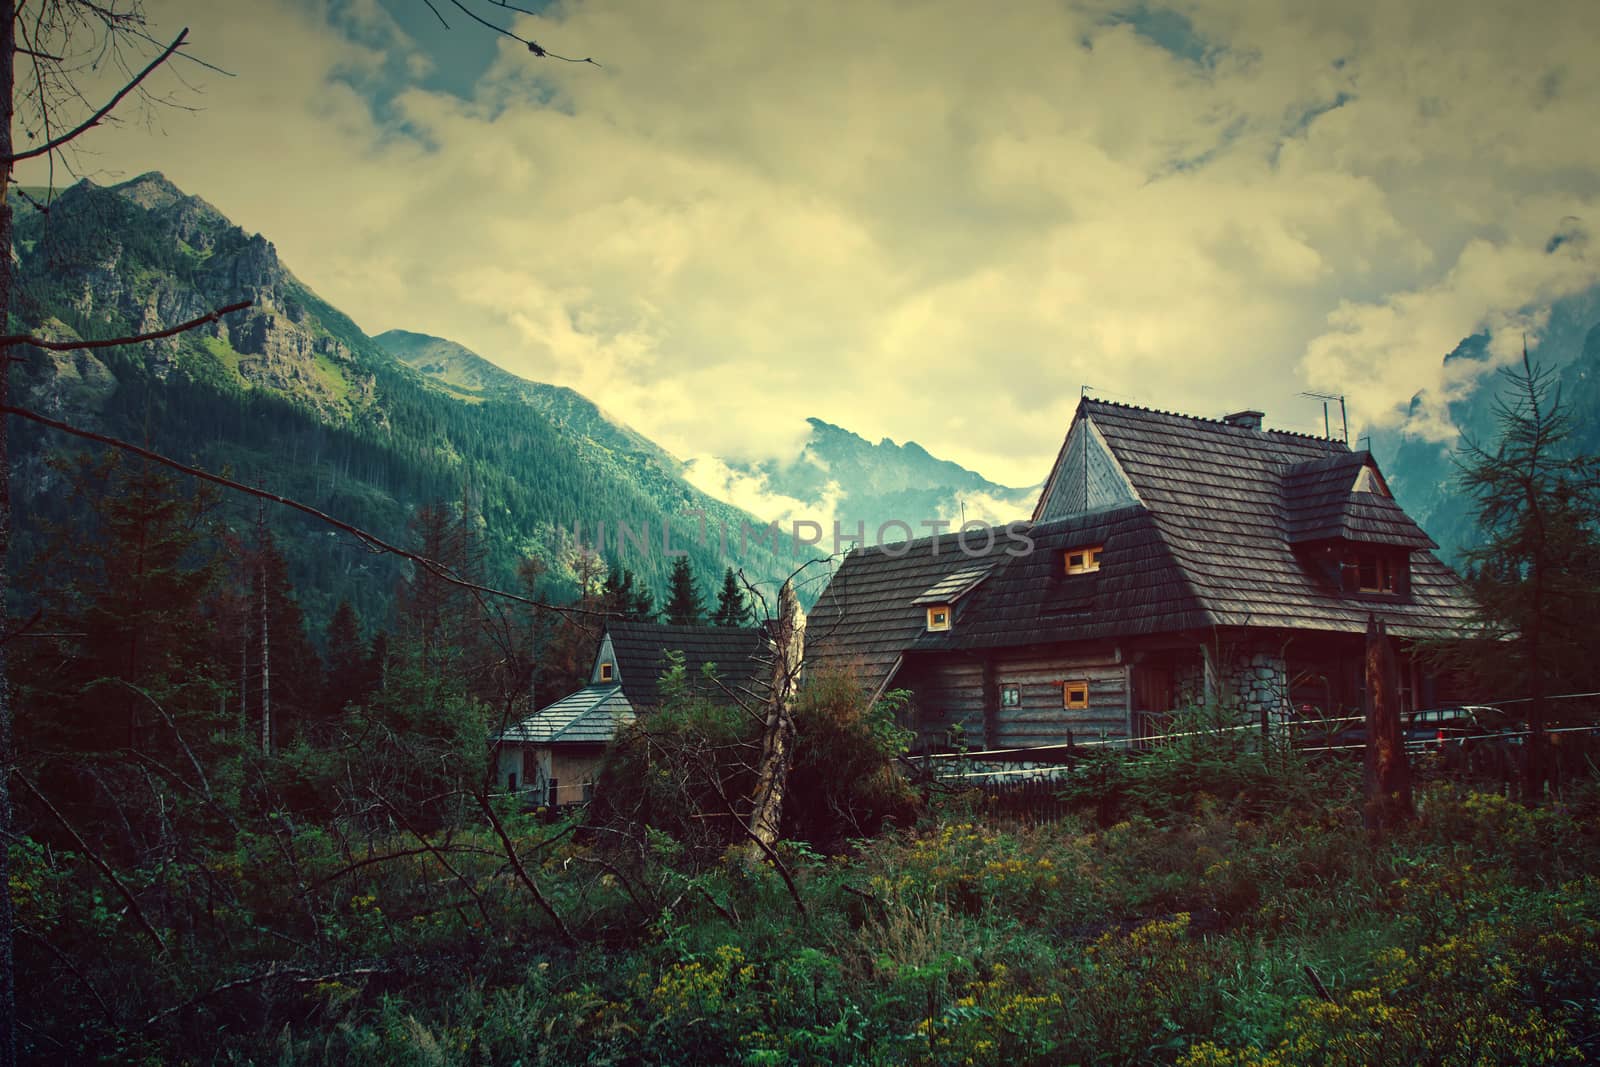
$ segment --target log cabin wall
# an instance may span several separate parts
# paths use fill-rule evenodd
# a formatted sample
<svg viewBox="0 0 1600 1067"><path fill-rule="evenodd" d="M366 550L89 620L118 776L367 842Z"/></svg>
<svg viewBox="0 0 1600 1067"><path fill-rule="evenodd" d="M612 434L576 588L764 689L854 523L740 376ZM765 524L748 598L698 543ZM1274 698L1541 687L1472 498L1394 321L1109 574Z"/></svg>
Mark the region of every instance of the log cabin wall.
<svg viewBox="0 0 1600 1067"><path fill-rule="evenodd" d="M910 690L912 697L905 725L916 730L918 751L937 751L948 747L951 729L960 724L967 748L1006 748L1061 744L1071 735L1075 741L1128 737L1130 713L1127 667L1116 649L1078 650L1059 647L1004 649L984 654L948 654L911 659L898 673L892 687ZM1087 708L1066 708L1063 689L1071 682L1087 685ZM1015 687L1015 704L1001 698L1007 687ZM992 692L985 690L986 673L992 680Z"/></svg>

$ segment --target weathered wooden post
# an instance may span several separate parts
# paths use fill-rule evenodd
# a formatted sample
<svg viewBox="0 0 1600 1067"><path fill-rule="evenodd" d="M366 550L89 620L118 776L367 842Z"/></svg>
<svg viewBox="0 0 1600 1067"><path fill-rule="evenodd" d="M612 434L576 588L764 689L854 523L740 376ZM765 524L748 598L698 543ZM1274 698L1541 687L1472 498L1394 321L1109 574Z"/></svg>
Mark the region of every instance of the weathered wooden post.
<svg viewBox="0 0 1600 1067"><path fill-rule="evenodd" d="M1369 614L1365 651L1365 713L1366 727L1364 824L1368 830L1379 833L1412 817L1414 810L1410 774L1401 731L1396 662L1384 623Z"/></svg>
<svg viewBox="0 0 1600 1067"><path fill-rule="evenodd" d="M793 713L794 698L803 657L805 621L790 581L784 583L779 595L778 615L773 632L774 656L771 687L749 825L751 839L746 849L747 860L759 863L767 857L779 839L782 807L791 762L795 729Z"/></svg>

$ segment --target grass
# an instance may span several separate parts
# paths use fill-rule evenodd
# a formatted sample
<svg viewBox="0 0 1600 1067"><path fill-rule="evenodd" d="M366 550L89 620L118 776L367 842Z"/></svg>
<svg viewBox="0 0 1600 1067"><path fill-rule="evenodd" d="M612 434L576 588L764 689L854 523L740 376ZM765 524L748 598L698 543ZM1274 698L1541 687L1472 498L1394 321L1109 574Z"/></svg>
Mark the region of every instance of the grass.
<svg viewBox="0 0 1600 1067"><path fill-rule="evenodd" d="M1226 799L1186 788L1163 801L1148 782L1138 806L1099 826L1090 808L1044 827L991 818L975 797L927 810L918 826L857 842L837 856L783 846L807 909L801 917L774 872L725 857L699 863L662 831L619 842L506 812L510 836L578 942L566 944L507 869L497 836L469 824L438 836L451 866L406 835L375 838L337 824L246 836L198 876L179 865L142 870L132 881L153 894L205 883L211 916L186 936L184 962L153 957L71 857L19 849L20 920L28 929L60 931L83 976L114 995L113 1014L139 1021L165 1005L302 953L299 966L331 977L298 985L264 982L199 1000L158 1027L111 1029L78 997L32 1002L30 1024L60 1040L197 1062L748 1064L1180 1064L1190 1067L1300 1063L1583 1063L1600 1053L1600 789L1579 783L1562 802L1536 811L1445 781L1424 787L1419 820L1380 842L1361 829L1359 796L1348 776L1295 768ZM403 858L351 867L352 859L393 853ZM115 966L127 981L107 983L95 968ZM1295 803L1268 803L1264 791L1294 794Z"/></svg>
<svg viewBox="0 0 1600 1067"><path fill-rule="evenodd" d="M231 379L240 387L247 389L252 387L251 383L244 377L240 369L241 355L225 340L219 337L208 335L199 335L198 341L210 355L229 372Z"/></svg>

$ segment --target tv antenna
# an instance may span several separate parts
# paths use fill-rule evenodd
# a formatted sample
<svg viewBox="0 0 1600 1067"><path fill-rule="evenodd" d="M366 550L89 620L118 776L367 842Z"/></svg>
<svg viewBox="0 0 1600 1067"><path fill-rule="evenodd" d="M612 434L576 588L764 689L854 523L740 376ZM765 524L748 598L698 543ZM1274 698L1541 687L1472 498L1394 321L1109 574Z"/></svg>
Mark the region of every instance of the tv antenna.
<svg viewBox="0 0 1600 1067"><path fill-rule="evenodd" d="M1307 391L1298 394L1305 397L1322 400L1323 404L1325 435L1327 439L1332 440L1329 411L1329 404L1333 401L1338 401L1340 407L1342 428L1342 441L1348 446L1349 440L1347 414L1344 394L1331 394Z"/></svg>

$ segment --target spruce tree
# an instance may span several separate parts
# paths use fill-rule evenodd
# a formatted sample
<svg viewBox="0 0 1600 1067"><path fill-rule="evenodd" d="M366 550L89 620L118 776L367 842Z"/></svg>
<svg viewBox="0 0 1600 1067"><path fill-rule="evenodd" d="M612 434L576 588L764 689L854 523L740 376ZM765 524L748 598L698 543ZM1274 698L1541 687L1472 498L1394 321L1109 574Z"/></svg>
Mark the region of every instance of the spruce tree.
<svg viewBox="0 0 1600 1067"><path fill-rule="evenodd" d="M367 648L361 637L359 617L348 601L340 601L326 629L327 671L315 732L324 734L350 704L361 704L370 692L373 674Z"/></svg>
<svg viewBox="0 0 1600 1067"><path fill-rule="evenodd" d="M602 599L606 613L631 621L651 621L655 613L653 596L632 571L626 568L611 570L602 588Z"/></svg>
<svg viewBox="0 0 1600 1067"><path fill-rule="evenodd" d="M255 533L256 545L243 562L240 583L247 588L245 617L250 637L247 647L251 677L250 705L257 714L270 714L271 748L275 750L318 717L323 666L307 634L304 617L289 578L287 560L264 521L258 521ZM254 723L260 737L260 719Z"/></svg>
<svg viewBox="0 0 1600 1067"><path fill-rule="evenodd" d="M698 625L703 621L705 610L703 596L694 581L693 575L687 556L678 556L675 561L669 577L669 593L667 602L663 610L667 622L674 625Z"/></svg>
<svg viewBox="0 0 1600 1067"><path fill-rule="evenodd" d="M1469 440L1458 460L1463 488L1474 498L1483 544L1464 553L1475 571L1473 585L1482 609L1486 642L1472 657L1480 678L1527 700L1529 740L1524 767L1524 795L1530 800L1541 798L1548 775L1547 696L1571 687L1587 690L1599 682L1593 650L1600 642L1594 606L1600 597L1600 457L1575 454L1571 447L1572 419L1549 372L1531 363L1525 350L1521 367L1502 370L1510 386L1494 407L1501 437L1493 449Z"/></svg>
<svg viewBox="0 0 1600 1067"><path fill-rule="evenodd" d="M725 572L716 610L713 619L714 625L728 627L740 627L748 624L751 612L732 568L728 567Z"/></svg>

